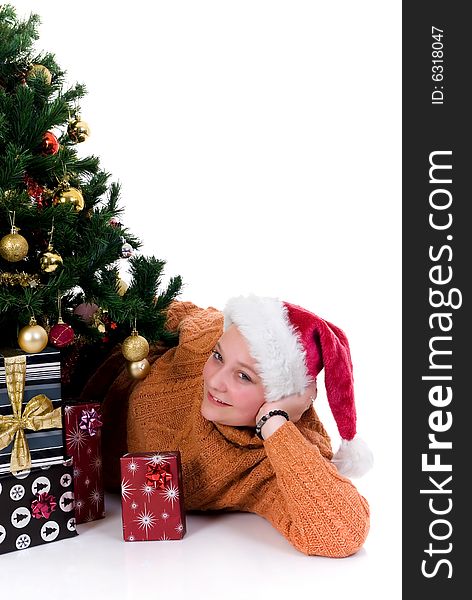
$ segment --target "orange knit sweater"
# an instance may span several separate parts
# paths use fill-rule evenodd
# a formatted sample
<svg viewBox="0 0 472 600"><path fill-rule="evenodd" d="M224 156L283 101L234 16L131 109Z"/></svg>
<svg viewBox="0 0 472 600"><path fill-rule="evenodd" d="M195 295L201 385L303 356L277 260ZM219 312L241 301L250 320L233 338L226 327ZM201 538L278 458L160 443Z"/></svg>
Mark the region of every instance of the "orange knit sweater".
<svg viewBox="0 0 472 600"><path fill-rule="evenodd" d="M128 417L128 452L177 450L181 451L185 506L189 510L227 510L252 512L264 517L299 550L307 554L334 557L344 557L355 553L363 544L369 528L369 505L349 480L339 475L336 468L329 461L332 455L329 437L313 409L309 409L297 424L287 422L263 442L255 434L255 429L214 424L201 417L200 406L203 395L202 369L222 331L223 315L215 309L201 309L188 302L174 302L169 310L168 327L179 330L179 345L168 351L153 364L150 374L135 387L130 397Z"/></svg>

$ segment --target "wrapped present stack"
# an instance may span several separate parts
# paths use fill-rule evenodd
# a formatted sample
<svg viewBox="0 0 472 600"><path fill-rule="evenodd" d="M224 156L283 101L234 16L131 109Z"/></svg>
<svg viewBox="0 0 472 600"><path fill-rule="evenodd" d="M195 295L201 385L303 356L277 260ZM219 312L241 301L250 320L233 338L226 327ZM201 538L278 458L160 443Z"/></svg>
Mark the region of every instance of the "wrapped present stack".
<svg viewBox="0 0 472 600"><path fill-rule="evenodd" d="M63 458L64 454L61 414L61 376L60 351L53 348L46 348L43 352L36 354L26 354L20 350L6 349L0 351L0 474L23 469L27 466L43 466L54 463ZM24 430L19 425L20 419L27 420Z"/></svg>
<svg viewBox="0 0 472 600"><path fill-rule="evenodd" d="M122 491L121 489L123 537L125 541L172 540L180 540L186 533L186 518L184 506L180 455L179 451L157 453L129 453L121 457Z"/></svg>
<svg viewBox="0 0 472 600"><path fill-rule="evenodd" d="M64 409L64 431L67 454L73 458L73 469L76 517L77 523L82 523L105 517L102 466L101 435L102 421L100 403L88 403L81 403L67 404Z"/></svg>
<svg viewBox="0 0 472 600"><path fill-rule="evenodd" d="M57 349L46 347L42 352L33 354L11 349L0 351L0 554L70 537L76 536L72 460L65 460L62 427L62 408L60 374L60 353Z"/></svg>
<svg viewBox="0 0 472 600"><path fill-rule="evenodd" d="M77 535L74 508L74 498L71 460L42 468L38 467L8 475L4 474L0 475L0 554L72 537Z"/></svg>

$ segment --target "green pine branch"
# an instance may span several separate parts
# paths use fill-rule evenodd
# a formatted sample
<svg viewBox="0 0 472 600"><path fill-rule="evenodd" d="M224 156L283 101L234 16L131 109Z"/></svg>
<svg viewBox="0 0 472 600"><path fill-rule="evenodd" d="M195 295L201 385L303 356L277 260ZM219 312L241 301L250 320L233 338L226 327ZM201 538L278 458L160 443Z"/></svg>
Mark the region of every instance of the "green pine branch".
<svg viewBox="0 0 472 600"><path fill-rule="evenodd" d="M86 94L86 85L77 83L69 86L65 82L66 71L60 67L53 54L35 48L40 20L37 14L18 20L13 5L0 5L0 247L4 237L10 235L12 218L29 245L26 256L18 262L10 262L8 254L0 254L0 329L2 340L14 345L19 328L27 324L32 313L43 326L54 324L58 317L58 299L61 298L63 318L75 329L77 346L84 357L103 357L113 346L128 336L134 324L150 342L176 343L176 334L165 329L165 316L168 305L180 294L182 283L180 276L172 277L166 287L162 285L165 261L140 255L141 241L122 221L121 188L101 166L98 156L83 156L82 146L70 138L68 127L72 119L80 115L80 101ZM124 242L130 244L135 254L129 260L131 282L126 292L120 289L119 273ZM81 192L84 202L83 207L57 202L64 181ZM81 302L96 305L96 316L86 323L74 312ZM55 134L60 148L56 153L45 155L42 138L47 131ZM32 65L41 65L49 70L51 77L41 69L33 74ZM43 262L48 255L54 264ZM72 351L69 355L80 356Z"/></svg>

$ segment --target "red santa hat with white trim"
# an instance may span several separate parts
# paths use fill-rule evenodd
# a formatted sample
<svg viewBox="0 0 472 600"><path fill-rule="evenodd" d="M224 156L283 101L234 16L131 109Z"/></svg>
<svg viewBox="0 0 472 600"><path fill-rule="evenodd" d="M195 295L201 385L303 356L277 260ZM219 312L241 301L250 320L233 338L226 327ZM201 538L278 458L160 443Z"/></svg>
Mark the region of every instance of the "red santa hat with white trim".
<svg viewBox="0 0 472 600"><path fill-rule="evenodd" d="M354 397L352 364L348 342L343 330L303 308L277 299L252 295L235 297L228 301L224 310L225 330L232 324L236 325L248 343L250 352L257 364L258 371L264 385L267 402L276 401L286 396L302 392L324 367L325 384L328 402L342 440L341 445L332 460L340 473L348 477L361 477L373 464L372 453L365 442L356 433L356 411Z"/></svg>

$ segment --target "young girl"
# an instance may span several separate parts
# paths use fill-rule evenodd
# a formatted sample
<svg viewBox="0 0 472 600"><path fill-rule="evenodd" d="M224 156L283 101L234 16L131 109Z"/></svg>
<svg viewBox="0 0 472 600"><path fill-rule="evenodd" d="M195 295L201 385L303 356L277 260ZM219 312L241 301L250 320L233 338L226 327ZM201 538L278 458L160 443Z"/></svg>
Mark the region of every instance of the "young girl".
<svg viewBox="0 0 472 600"><path fill-rule="evenodd" d="M119 452L180 450L186 510L224 510L253 512L265 518L300 551L310 555L344 557L355 553L365 541L369 527L369 506L350 481L339 472L347 468L351 476L360 474L358 456L364 452L368 467L372 457L355 435L355 413L350 354L346 337L340 329L304 309L275 299L250 296L230 299L223 314L212 308L202 309L188 302L174 302L168 312L167 326L179 330L179 344L156 359L148 376L136 385L130 394L127 416L127 446ZM324 366L328 400L343 441L340 450L334 460L329 438L313 407L316 391L316 376ZM107 424L105 418L103 443L107 442ZM104 463L109 454L104 447ZM108 461L119 461L116 455Z"/></svg>

